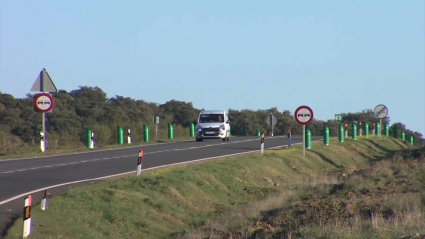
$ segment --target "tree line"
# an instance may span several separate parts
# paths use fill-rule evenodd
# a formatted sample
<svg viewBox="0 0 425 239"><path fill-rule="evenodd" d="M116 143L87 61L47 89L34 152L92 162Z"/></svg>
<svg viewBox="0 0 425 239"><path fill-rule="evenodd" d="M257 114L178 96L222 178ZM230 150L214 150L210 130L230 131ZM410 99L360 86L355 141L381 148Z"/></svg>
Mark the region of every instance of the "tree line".
<svg viewBox="0 0 425 239"><path fill-rule="evenodd" d="M149 139L155 139L155 126L153 122L153 116L160 116L160 121L158 128L158 138L167 139L168 122L173 125L174 137L189 137L189 130L190 124L196 121L200 111L205 110L195 108L191 102L171 100L161 104L119 96L108 98L105 92L98 87L81 86L77 89L69 92L63 90L53 93L54 101L54 113L46 113L46 125L47 137L50 147L73 147L85 145L86 135L85 129L89 128L94 132L97 145L117 144L117 125L121 126L125 132L130 128L133 142L143 141L143 125L149 126ZM23 98L14 98L12 95L0 92L0 145L6 147L27 144L38 144L40 138L39 134L42 128L41 113L34 112L33 100L34 94L28 94ZM267 135L271 135L271 128L266 121L271 112L277 119L277 123L274 127L274 135L285 135L290 127L292 134L302 134L302 126L298 125L289 110L279 111L276 107L263 110L240 110L228 109L231 122L232 135L242 135L244 126L248 135L256 135L257 130ZM331 136L337 136L338 123L333 119L325 121L315 119L307 126L313 135L323 135L323 125L329 126ZM347 112L342 115L345 122L360 121L369 123L371 128L373 122L378 122L370 108L359 112ZM410 130L402 122L395 122L390 126L397 125L398 130L403 130L406 134L406 140L412 135L417 144L425 142L421 133ZM383 119L383 124L390 124L390 117ZM351 135L351 127L349 127L349 135Z"/></svg>

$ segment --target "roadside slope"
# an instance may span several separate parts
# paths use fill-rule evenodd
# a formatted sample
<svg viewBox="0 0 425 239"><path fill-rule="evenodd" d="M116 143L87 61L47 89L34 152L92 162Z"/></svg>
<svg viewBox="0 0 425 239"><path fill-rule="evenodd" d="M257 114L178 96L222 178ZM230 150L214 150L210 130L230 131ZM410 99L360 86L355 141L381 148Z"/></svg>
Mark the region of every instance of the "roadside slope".
<svg viewBox="0 0 425 239"><path fill-rule="evenodd" d="M306 157L302 157L302 147L294 147L290 149L266 151L264 155L254 154L229 158L205 163L167 168L144 173L140 176L130 176L91 186L74 189L48 200L49 207L47 211L40 211L38 204L32 208L33 225L31 238L169 238L190 230L210 225L215 221L240 215L240 220L221 226L223 231L231 231L246 224L241 218L249 217L250 213L275 206L279 206L282 202L273 197L292 187L296 187L312 178L331 173L346 174L362 168L368 162L378 160L398 150L412 147L405 143L389 138L380 139L372 135L369 139L360 136L356 142L348 138L343 144L331 139L331 145L325 147L322 142L314 142L311 149L306 151ZM5 238L22 238L22 219L17 219Z"/></svg>

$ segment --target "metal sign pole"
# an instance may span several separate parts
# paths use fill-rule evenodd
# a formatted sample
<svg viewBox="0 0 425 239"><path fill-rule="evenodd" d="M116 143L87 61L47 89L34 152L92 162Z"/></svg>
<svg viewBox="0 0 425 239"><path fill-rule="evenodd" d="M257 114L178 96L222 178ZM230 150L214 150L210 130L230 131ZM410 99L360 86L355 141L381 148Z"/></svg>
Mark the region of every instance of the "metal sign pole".
<svg viewBox="0 0 425 239"><path fill-rule="evenodd" d="M379 132L379 140L381 140L382 124L382 119L380 119L380 125L379 129L380 127Z"/></svg>
<svg viewBox="0 0 425 239"><path fill-rule="evenodd" d="M155 124L156 126L156 141L158 141L157 135L158 125L159 124Z"/></svg>
<svg viewBox="0 0 425 239"><path fill-rule="evenodd" d="M305 156L305 125L303 125L303 156Z"/></svg>

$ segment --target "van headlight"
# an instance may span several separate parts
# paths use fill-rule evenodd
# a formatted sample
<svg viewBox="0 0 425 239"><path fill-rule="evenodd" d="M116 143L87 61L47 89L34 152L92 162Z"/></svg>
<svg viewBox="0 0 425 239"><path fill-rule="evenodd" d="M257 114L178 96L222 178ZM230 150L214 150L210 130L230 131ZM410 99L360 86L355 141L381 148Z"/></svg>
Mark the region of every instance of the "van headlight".
<svg viewBox="0 0 425 239"><path fill-rule="evenodd" d="M225 130L225 125L222 125L218 128L223 131Z"/></svg>

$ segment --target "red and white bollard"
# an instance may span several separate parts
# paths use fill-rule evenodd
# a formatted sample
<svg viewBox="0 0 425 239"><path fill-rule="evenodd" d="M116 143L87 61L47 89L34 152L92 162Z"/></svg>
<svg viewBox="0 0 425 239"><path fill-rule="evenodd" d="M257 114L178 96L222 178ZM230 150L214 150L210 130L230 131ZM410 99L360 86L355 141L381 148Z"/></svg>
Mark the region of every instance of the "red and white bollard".
<svg viewBox="0 0 425 239"><path fill-rule="evenodd" d="M141 150L139 154L137 166L137 171L136 169L137 175L138 176L141 174L142 166L143 150Z"/></svg>

